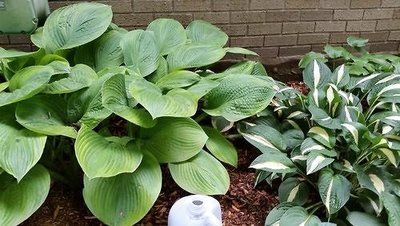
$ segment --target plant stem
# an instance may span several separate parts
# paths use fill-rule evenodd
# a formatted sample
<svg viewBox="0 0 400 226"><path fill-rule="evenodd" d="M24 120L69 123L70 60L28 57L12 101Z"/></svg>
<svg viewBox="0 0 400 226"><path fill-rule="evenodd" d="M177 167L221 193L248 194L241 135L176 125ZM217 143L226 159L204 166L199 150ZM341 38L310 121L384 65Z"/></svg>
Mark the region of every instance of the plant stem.
<svg viewBox="0 0 400 226"><path fill-rule="evenodd" d="M204 112L203 111L200 115L195 118L195 121L198 123L207 118L208 116L208 114Z"/></svg>

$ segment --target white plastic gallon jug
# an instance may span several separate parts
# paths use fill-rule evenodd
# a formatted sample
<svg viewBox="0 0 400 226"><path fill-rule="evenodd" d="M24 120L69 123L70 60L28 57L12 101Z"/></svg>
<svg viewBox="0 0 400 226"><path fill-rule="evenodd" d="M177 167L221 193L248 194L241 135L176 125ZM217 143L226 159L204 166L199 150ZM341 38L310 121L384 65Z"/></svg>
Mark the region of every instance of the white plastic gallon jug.
<svg viewBox="0 0 400 226"><path fill-rule="evenodd" d="M219 202L215 199L211 197L202 195L191 195L182 198L175 202L171 209L169 213L168 220L168 226L222 226L222 222L221 209Z"/></svg>

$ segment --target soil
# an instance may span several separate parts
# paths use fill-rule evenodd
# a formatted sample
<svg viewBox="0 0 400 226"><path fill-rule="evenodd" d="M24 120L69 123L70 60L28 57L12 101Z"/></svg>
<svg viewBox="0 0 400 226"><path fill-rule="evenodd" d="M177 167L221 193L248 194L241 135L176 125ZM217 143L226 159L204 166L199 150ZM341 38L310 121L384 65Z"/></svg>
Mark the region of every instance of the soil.
<svg viewBox="0 0 400 226"><path fill-rule="evenodd" d="M246 225L253 226L264 225L265 218L268 212L278 203L276 189L271 189L266 183L262 183L254 188L254 181L255 175L254 170L248 168L249 164L261 153L254 149L248 149L250 145L247 147L238 147L239 163L237 168L227 166L231 181L231 185L227 194L222 196L214 196L221 204L224 226ZM52 187L49 195L42 207L31 216L22 226L99 226L104 225L93 216L85 206L80 192L74 192L59 183L55 183ZM161 193L154 206L142 221L137 224L138 226L167 225L168 213L174 202L180 198L189 194L180 188L172 179L166 167L163 167L163 185ZM244 146L242 143L235 146Z"/></svg>

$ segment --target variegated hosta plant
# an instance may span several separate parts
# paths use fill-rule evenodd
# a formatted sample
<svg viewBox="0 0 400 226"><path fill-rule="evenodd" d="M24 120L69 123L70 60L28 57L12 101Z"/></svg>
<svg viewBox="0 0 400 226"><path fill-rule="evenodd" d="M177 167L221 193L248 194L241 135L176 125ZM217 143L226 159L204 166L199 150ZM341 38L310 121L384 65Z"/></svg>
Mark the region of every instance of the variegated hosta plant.
<svg viewBox="0 0 400 226"><path fill-rule="evenodd" d="M400 138L400 91L399 74L379 73L363 77L350 77L346 66L342 65L331 71L324 63L314 60L303 71L304 82L310 90L307 96L282 84L271 105L254 120L245 120L240 123L239 131L245 139L259 149L263 154L256 158L250 166L258 171L257 183L265 180L271 184L273 180L281 180L278 191L280 204L271 211L266 219L265 225L289 226L294 225L400 225L400 172L399 168Z"/></svg>
<svg viewBox="0 0 400 226"><path fill-rule="evenodd" d="M220 161L233 166L237 165L237 154L232 144L216 129L198 123L206 116L220 117L233 122L252 116L266 108L275 94L274 83L260 63L249 61L237 64L220 73L214 73L207 68L222 59L228 53L255 55L246 49L225 47L229 37L218 28L204 21L194 21L185 28L177 21L170 19L156 19L144 30L127 31L111 23L112 15L111 7L97 3L81 3L58 9L51 14L45 24L30 37L39 50L28 53L0 48L0 225L17 225L29 217L44 201L50 189L50 174L46 168L51 168L55 178L62 178L73 171L74 167L59 168L59 160L66 156L71 160L76 159L84 173L83 197L88 207L97 218L109 225L133 225L145 216L156 200L161 190L162 178L160 164L166 164L176 183L188 192L213 195L226 193L229 186L229 175ZM117 116L127 125L118 134L109 132L110 121Z"/></svg>

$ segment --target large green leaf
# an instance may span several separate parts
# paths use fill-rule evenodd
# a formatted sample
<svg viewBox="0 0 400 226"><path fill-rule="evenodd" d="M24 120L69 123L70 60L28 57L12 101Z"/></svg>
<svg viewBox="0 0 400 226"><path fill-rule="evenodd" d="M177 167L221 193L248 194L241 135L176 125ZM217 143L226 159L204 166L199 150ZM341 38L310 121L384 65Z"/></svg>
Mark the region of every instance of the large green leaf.
<svg viewBox="0 0 400 226"><path fill-rule="evenodd" d="M37 94L43 90L45 86L49 81L54 72L53 68L48 66L31 66L33 67L28 67L21 70L16 73L9 82L9 88L11 92L0 92L0 106L4 106L10 104L15 103L19 101L27 99Z"/></svg>
<svg viewBox="0 0 400 226"><path fill-rule="evenodd" d="M155 71L158 67L160 56L158 48L153 33L149 31L135 30L125 34L121 42L122 52L123 52L125 65L127 66L144 77L150 74Z"/></svg>
<svg viewBox="0 0 400 226"><path fill-rule="evenodd" d="M44 25L43 32L43 40L42 41L47 51L54 52L57 50L73 48L90 42L101 36L106 31L112 20L112 11L110 6L98 3L79 3L57 9L48 17Z"/></svg>
<svg viewBox="0 0 400 226"><path fill-rule="evenodd" d="M125 141L123 138L113 137L105 138L83 125L79 131L75 145L75 152L78 162L89 179L92 179L98 177L111 177L123 173L132 173L138 168L143 156L141 152L139 152L139 147L134 143Z"/></svg>
<svg viewBox="0 0 400 226"><path fill-rule="evenodd" d="M350 197L350 193L352 186L350 182L343 176L338 174L334 175L333 171L329 169L322 171L319 177L318 184L318 188L320 196L322 200L326 207L329 214L333 214L337 212L346 204Z"/></svg>
<svg viewBox="0 0 400 226"><path fill-rule="evenodd" d="M349 213L346 219L349 221L352 226L384 226L377 217L374 216L367 213L355 211Z"/></svg>
<svg viewBox="0 0 400 226"><path fill-rule="evenodd" d="M126 80L124 75L120 74L114 76L109 79L103 84L102 91L102 102L105 107L110 110L117 115L133 123L142 127L148 128L154 126L156 122L146 110L142 108L136 108L130 104L131 101L129 100L126 89Z"/></svg>
<svg viewBox="0 0 400 226"><path fill-rule="evenodd" d="M8 226L20 224L31 216L44 202L49 192L50 186L50 176L48 172L44 167L37 165L29 171L25 177L18 183L11 176L4 173L0 175L0 225Z"/></svg>
<svg viewBox="0 0 400 226"><path fill-rule="evenodd" d="M268 171L268 172L283 173L291 173L296 172L296 168L293 162L284 154L280 152L276 151L270 151L259 156L251 163L250 168L251 168Z"/></svg>
<svg viewBox="0 0 400 226"><path fill-rule="evenodd" d="M217 160L205 151L202 151L194 157L186 161L177 163L171 163L168 165L172 176L174 180L180 187L189 192L195 194L218 195L224 194L228 191L229 187L230 181L228 173L222 164Z"/></svg>
<svg viewBox="0 0 400 226"><path fill-rule="evenodd" d="M95 178L90 180L85 176L84 185L83 196L86 204L92 213L105 224L115 226L132 226L143 218L154 204L161 190L162 176L160 167L156 159L149 154L145 154L139 167L135 172L122 174L108 178Z"/></svg>
<svg viewBox="0 0 400 226"><path fill-rule="evenodd" d="M283 181L279 186L278 193L280 202L287 202L302 206L303 205L308 201L309 194L309 190L307 184L303 181L299 180L299 179L294 177L290 177Z"/></svg>
<svg viewBox="0 0 400 226"><path fill-rule="evenodd" d="M197 99L199 99L206 95L208 93L213 89L219 85L219 82L214 81L206 78L202 78L201 80L188 88L187 90L197 97Z"/></svg>
<svg viewBox="0 0 400 226"><path fill-rule="evenodd" d="M46 136L39 134L33 132L20 126L15 120L14 115L14 109L8 108L4 108L0 110L1 119L0 117L0 166L3 170L15 177L19 181L23 178L26 173L39 161L46 143Z"/></svg>
<svg viewBox="0 0 400 226"><path fill-rule="evenodd" d="M314 215L309 214L304 208L299 206L295 206L286 211L281 218L279 225L282 226L292 226L296 225L307 226L320 226L321 222L319 218Z"/></svg>
<svg viewBox="0 0 400 226"><path fill-rule="evenodd" d="M142 147L144 150L149 151L162 163L171 162L179 162L187 160L199 153L205 144L208 138L200 126L193 120L189 118L160 118L154 127L140 130Z"/></svg>
<svg viewBox="0 0 400 226"><path fill-rule="evenodd" d="M138 77L133 80L129 87L130 94L150 113L153 119L161 117L191 117L196 113L197 109L197 98L193 94L186 90L178 88L170 90L165 94L163 94L161 89L154 84L143 79Z"/></svg>
<svg viewBox="0 0 400 226"><path fill-rule="evenodd" d="M39 51L33 52L24 52L17 50L12 50L14 49L7 50L1 47L0 48L0 59L13 58L17 58L19 57L30 56L35 54Z"/></svg>
<svg viewBox="0 0 400 226"><path fill-rule="evenodd" d="M40 95L32 98L28 100L18 103L15 114L18 122L19 123L26 128L32 131L48 135L61 135L69 137L74 138L76 137L77 133L73 127L67 125L66 104L65 100L58 96L52 95L46 96Z"/></svg>
<svg viewBox="0 0 400 226"><path fill-rule="evenodd" d="M183 26L177 21L173 19L161 18L155 20L149 24L146 30L154 32L155 39L160 51L160 55L167 55L177 47L185 43L187 39L185 30Z"/></svg>
<svg viewBox="0 0 400 226"><path fill-rule="evenodd" d="M175 71L166 75L159 79L156 83L157 86L163 89L169 89L186 87L191 85L199 81L200 81L201 77L196 73L189 71L182 70L180 71Z"/></svg>
<svg viewBox="0 0 400 226"><path fill-rule="evenodd" d="M120 42L124 35L124 33L116 30L112 30L106 33L105 33L99 38L92 42L78 48L75 53L74 59L76 63L81 63L93 67L97 72L108 67L113 67L120 66L123 62L123 56L121 47Z"/></svg>
<svg viewBox="0 0 400 226"><path fill-rule="evenodd" d="M222 31L217 27L205 21L201 20L195 20L190 23L186 29L186 32L189 39L194 43L195 43L220 46L221 47L225 46L228 40L228 35Z"/></svg>
<svg viewBox="0 0 400 226"><path fill-rule="evenodd" d="M196 68L206 66L217 62L225 56L226 52L222 47L206 45L204 44L187 44L178 47L173 50L167 57L167 61L169 66L169 71L173 71L181 69L190 68Z"/></svg>
<svg viewBox="0 0 400 226"><path fill-rule="evenodd" d="M74 93L70 96L68 100L68 104L67 113L69 121L74 122L80 121L93 128L101 121L108 117L112 112L108 109L103 106L102 101L101 89L105 81L106 81L114 75L122 72L118 69L113 68L111 72L105 71L103 75L97 80L93 82L89 88L80 90Z"/></svg>
<svg viewBox="0 0 400 226"><path fill-rule="evenodd" d="M213 116L222 116L230 121L237 121L253 115L265 109L270 103L275 94L274 83L270 81L258 78L258 77L247 75L233 75L227 77L222 80L219 86L210 91L205 97L204 104L204 111Z"/></svg>
<svg viewBox="0 0 400 226"><path fill-rule="evenodd" d="M78 64L71 68L70 73L64 78L55 81L47 85L45 90L42 92L50 94L58 94L69 93L74 92L83 88L88 87L98 78L97 74L90 67L83 64Z"/></svg>
<svg viewBox="0 0 400 226"><path fill-rule="evenodd" d="M225 163L227 163L235 167L237 167L238 159L237 152L235 148L232 143L225 138L219 131L213 128L207 127L203 127L203 129L207 135L208 137L206 144L207 149L219 160Z"/></svg>

